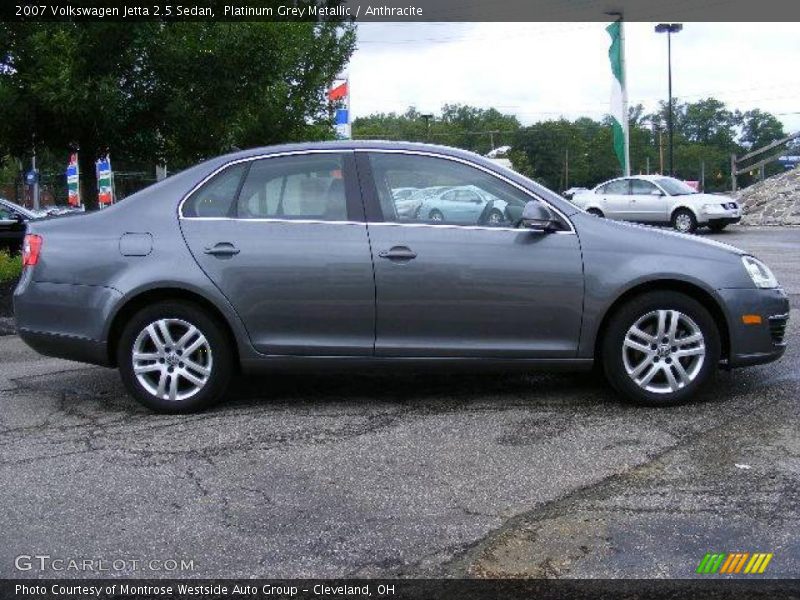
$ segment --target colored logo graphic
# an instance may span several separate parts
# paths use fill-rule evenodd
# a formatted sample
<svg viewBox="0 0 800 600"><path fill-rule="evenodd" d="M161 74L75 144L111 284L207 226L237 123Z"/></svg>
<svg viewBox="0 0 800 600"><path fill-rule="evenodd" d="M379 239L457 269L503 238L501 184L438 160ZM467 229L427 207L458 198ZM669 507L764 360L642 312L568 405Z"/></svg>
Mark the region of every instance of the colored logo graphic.
<svg viewBox="0 0 800 600"><path fill-rule="evenodd" d="M773 557L773 553L706 553L696 569L696 573L701 574L762 574L765 570Z"/></svg>

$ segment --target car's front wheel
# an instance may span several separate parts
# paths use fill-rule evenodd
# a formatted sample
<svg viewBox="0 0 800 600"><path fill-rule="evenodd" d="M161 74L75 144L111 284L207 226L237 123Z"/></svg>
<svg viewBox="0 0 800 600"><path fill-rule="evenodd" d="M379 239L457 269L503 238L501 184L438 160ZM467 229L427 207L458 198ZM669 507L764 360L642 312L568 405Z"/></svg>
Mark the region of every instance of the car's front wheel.
<svg viewBox="0 0 800 600"><path fill-rule="evenodd" d="M678 209L673 215L671 220L673 228L679 232L684 233L693 233L697 228L697 221L693 213L686 209Z"/></svg>
<svg viewBox="0 0 800 600"><path fill-rule="evenodd" d="M172 413L186 413L202 409L220 400L228 387L233 370L233 363L227 337L222 327L201 308L192 303L179 301L165 301L143 308L129 320L122 333L117 351L117 359L122 378L128 390L139 402L157 412Z"/></svg>
<svg viewBox="0 0 800 600"><path fill-rule="evenodd" d="M719 331L713 318L705 307L694 299L682 293L665 291L647 293L633 299L621 307L611 318L602 341L602 360L605 373L612 386L628 400L642 405L657 406L675 405L688 401L717 371L721 351Z"/></svg>

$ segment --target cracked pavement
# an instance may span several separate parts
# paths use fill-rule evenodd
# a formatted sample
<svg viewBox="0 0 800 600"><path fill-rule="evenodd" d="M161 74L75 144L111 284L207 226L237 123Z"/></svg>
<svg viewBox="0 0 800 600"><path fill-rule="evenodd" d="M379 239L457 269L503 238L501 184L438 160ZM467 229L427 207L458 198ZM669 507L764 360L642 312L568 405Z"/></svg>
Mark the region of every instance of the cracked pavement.
<svg viewBox="0 0 800 600"><path fill-rule="evenodd" d="M345 577L390 576L687 577L706 551L774 551L768 576L797 576L800 552L796 531L798 516L800 357L797 352L800 229L740 229L711 237L750 249L772 266L793 299L788 351L782 362L719 375L715 385L689 406L655 410L624 406L604 383L585 374L496 374L368 373L280 375L238 381L228 403L196 416L152 415L127 396L116 371L38 356L13 335L0 336L0 552L0 577L97 577L97 572L16 571L13 558L22 554L81 559L193 560L193 570L176 572L125 569L111 574L138 577Z"/></svg>

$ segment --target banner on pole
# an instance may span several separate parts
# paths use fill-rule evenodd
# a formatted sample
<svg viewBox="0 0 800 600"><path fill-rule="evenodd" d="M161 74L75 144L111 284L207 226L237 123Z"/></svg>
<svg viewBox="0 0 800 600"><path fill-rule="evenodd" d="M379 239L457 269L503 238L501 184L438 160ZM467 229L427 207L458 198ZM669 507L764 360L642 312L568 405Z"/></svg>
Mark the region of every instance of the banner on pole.
<svg viewBox="0 0 800 600"><path fill-rule="evenodd" d="M350 106L350 93L349 78L335 80L328 92L328 97L329 101L338 105L335 114L335 130L337 139L351 139Z"/></svg>
<svg viewBox="0 0 800 600"><path fill-rule="evenodd" d="M78 153L75 152L70 154L68 166L66 172L68 192L68 202L70 206L77 207L81 207L78 158Z"/></svg>
<svg viewBox="0 0 800 600"><path fill-rule="evenodd" d="M109 155L105 155L96 161L96 173L98 192L98 204L101 208L114 203L113 176Z"/></svg>

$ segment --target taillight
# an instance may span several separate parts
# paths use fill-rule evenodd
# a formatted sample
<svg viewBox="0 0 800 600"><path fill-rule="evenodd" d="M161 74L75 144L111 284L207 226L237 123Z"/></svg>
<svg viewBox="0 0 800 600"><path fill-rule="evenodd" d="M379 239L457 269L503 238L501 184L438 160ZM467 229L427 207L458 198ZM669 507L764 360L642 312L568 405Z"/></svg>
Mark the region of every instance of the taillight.
<svg viewBox="0 0 800 600"><path fill-rule="evenodd" d="M24 239L22 251L22 266L33 266L37 264L41 250L43 239L41 236L33 234L27 234Z"/></svg>

